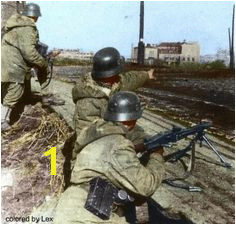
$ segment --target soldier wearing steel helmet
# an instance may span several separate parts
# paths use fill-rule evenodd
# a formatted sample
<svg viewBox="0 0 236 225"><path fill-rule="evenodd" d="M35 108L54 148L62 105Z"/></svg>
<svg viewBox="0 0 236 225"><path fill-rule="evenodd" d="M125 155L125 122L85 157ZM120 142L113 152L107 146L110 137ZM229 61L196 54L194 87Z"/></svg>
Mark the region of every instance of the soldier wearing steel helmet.
<svg viewBox="0 0 236 225"><path fill-rule="evenodd" d="M132 71L124 73L123 72L124 57L121 56L118 50L112 47L107 47L100 50L94 55L92 72L80 77L72 91L73 100L75 104L74 120L74 126L77 136L78 136L81 131L88 126L95 120L103 117L110 96L120 91L132 91L142 86L149 79L156 79L153 75L154 70L152 69L147 72L143 71ZM142 128L136 125L136 128L129 133L131 139L137 143L142 141L145 135ZM78 151L78 145L80 145L78 140L76 140L74 148L72 152L71 167L69 170L73 167L75 158Z"/></svg>
<svg viewBox="0 0 236 225"><path fill-rule="evenodd" d="M95 120L102 117L105 111L109 97L113 94L119 91L131 91L136 89L141 86L149 79L154 79L153 73L154 69L147 72L143 71L132 71L123 73L123 68L124 60L117 49L111 47L107 47L100 50L94 55L92 72L80 77L80 78L75 86L72 91L73 100L75 104L74 123L75 129L77 134L85 127Z"/></svg>
<svg viewBox="0 0 236 225"><path fill-rule="evenodd" d="M40 72L42 79L47 76L48 70L48 62L41 56L37 50L37 44L39 40L39 36L37 28L36 23L38 19L41 15L40 8L37 4L31 3L25 5L22 15L18 14L12 15L8 20L4 28L4 33L2 39L1 45L2 51L1 64L2 68L1 73L1 83L2 87L1 92L1 118L2 132L9 130L11 128L9 123L10 121L10 115L12 110L20 100L22 97L26 88L26 84L30 77L30 69L33 67L37 67Z"/></svg>
<svg viewBox="0 0 236 225"><path fill-rule="evenodd" d="M135 205L137 199L149 197L153 194L160 184L164 173L163 149L158 149L155 153L151 154L149 160L145 166L141 164L136 154L134 144L126 135L135 127L137 119L141 118L142 112L139 99L133 92L118 92L110 98L104 114L104 119L98 119L93 122L87 127L81 131L77 138L80 144L78 147L80 152L77 156L76 161L71 178L71 184L62 195L55 211L54 223L63 223L67 224L74 223L111 223L128 223L124 215L125 209L125 204L118 204L113 200L111 207L113 209L110 215L106 220L92 210L93 205L90 201L91 187L90 185L92 180L100 178L115 186L118 190L122 190L129 194ZM94 202L101 198L100 194L95 195ZM104 201L109 202L110 195L103 197ZM96 193L102 193L99 185ZM89 203L91 203L91 207L85 206Z"/></svg>

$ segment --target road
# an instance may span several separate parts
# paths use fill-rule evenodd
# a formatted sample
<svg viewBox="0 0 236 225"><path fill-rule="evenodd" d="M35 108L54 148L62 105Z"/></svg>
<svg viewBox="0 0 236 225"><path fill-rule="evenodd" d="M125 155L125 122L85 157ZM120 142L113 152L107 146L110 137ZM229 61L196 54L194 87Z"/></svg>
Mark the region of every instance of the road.
<svg viewBox="0 0 236 225"><path fill-rule="evenodd" d="M196 149L196 157L195 168L192 175L187 178L186 182L191 185L195 185L202 188L203 192L189 192L185 190L174 188L163 183L153 196L153 198L165 209L168 214L183 217L183 216L195 223L221 223L223 224L234 223L235 219L235 188L234 184L235 172L235 150L233 146L217 139L208 134L210 139L218 149L225 159L234 166L230 169L223 167L214 153L205 145L201 148L197 144ZM58 80L52 80L50 87L50 91L65 101L65 106L52 106L52 109L64 118L67 122L69 126L73 127L72 121L74 109L74 104L71 98L71 90L74 84ZM173 125L178 126L182 126L160 115L154 114L148 110L144 110L143 116L138 122L139 125L143 127L146 133L151 135L171 129ZM181 163L166 163L166 178L174 175L183 173L183 167ZM173 147L176 149L186 146L188 142L185 140ZM38 83L33 82L33 89L39 91L39 87ZM166 149L166 152L173 150L173 148L169 149Z"/></svg>

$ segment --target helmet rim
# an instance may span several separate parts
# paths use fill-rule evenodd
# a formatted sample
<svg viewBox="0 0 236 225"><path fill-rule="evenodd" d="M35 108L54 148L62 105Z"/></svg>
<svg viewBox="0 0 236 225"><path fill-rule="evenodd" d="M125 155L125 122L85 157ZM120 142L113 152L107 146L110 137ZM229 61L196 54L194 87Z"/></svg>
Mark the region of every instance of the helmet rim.
<svg viewBox="0 0 236 225"><path fill-rule="evenodd" d="M106 110L103 116L104 120L118 122L130 121L139 119L142 115L143 111L141 107L140 99L138 97L135 93L127 91L120 91L110 97L107 106Z"/></svg>
<svg viewBox="0 0 236 225"><path fill-rule="evenodd" d="M112 76L117 75L123 70L123 66L121 62L121 57L119 51L115 48L111 47L108 47L101 49L94 55L93 59L92 78L95 80L112 77Z"/></svg>
<svg viewBox="0 0 236 225"><path fill-rule="evenodd" d="M107 78L111 77L115 75L117 75L122 72L122 69L123 71L121 64L120 66L114 69L105 71L97 71L93 69L91 74L93 79L96 80L100 78Z"/></svg>
<svg viewBox="0 0 236 225"><path fill-rule="evenodd" d="M141 118L143 111L143 110L138 111L140 112L132 112L126 113L128 112L119 113L115 112L117 113L112 113L108 111L105 112L104 116L104 120L118 122L122 122L127 121L136 120L140 118Z"/></svg>

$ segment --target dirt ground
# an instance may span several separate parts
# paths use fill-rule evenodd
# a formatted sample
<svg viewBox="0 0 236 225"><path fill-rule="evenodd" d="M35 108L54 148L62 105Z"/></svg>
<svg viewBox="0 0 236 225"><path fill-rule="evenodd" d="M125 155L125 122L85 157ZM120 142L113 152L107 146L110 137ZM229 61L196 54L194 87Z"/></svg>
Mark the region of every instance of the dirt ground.
<svg viewBox="0 0 236 225"><path fill-rule="evenodd" d="M219 133L229 135L229 139L234 137L235 111L235 81L234 72L227 74L215 72L217 74L194 74L182 73L178 74L172 73L164 73L160 71L156 73L157 77L157 81L150 81L142 88L137 92L144 97L148 97L148 105L152 110L160 111L164 114L170 115L183 121L187 121L198 122L202 119L207 119L213 121L213 127L218 130Z"/></svg>
<svg viewBox="0 0 236 225"><path fill-rule="evenodd" d="M151 135L171 129L173 125L188 125L203 118L213 119L214 129L209 133L223 134L221 139L211 136L210 138L223 156L232 164L233 168L229 169L222 167L214 153L205 145L201 148L197 144L195 169L192 175L185 181L189 184L201 187L204 191L192 193L162 184L153 197L160 205L161 210L172 217L180 218L183 223L187 221L194 223L212 223L233 224L235 220L235 184L234 161L235 157L234 140L234 118L230 113L234 108L234 76L230 73L223 78L221 73L212 78L209 74L203 78L196 74L189 75L181 73L177 75L170 72L160 70L156 81L147 83L145 87L136 91L147 105L143 115L138 124L143 127L146 133ZM71 90L77 75L81 73L78 67L73 68L64 68L60 74L60 68L55 69L58 73L59 80L53 80L49 90L66 101L66 105L52 107L60 117L56 116L49 111L38 108L28 108L13 132L2 137L2 170L8 181L15 181L7 183L2 190L2 218L11 215L25 215L31 212L33 206L37 207L48 198L53 197L53 192L60 193L63 188L60 174L55 180L51 180L50 171L50 160L42 154L55 144L60 149L68 137L66 133L72 132L65 124L61 117L71 126L74 109L74 104L71 99ZM179 163L166 163L166 178L183 174L183 165ZM185 146L188 141L183 141L177 146L173 146L176 150ZM59 164L62 165L60 159L65 160L62 154L58 156ZM71 78L66 77L64 72L69 70ZM218 96L212 98L211 91ZM51 136L54 130L59 130L59 133L55 133ZM61 78L70 82L60 82ZM221 121L228 120L225 126ZM53 190L51 184L57 183ZM38 210L39 216L43 212ZM141 218L145 211L141 211ZM54 123L60 125L53 127ZM203 112L204 105L207 109ZM220 114L224 119L220 120ZM46 127L45 121L49 121ZM20 144L24 141L24 147ZM174 149L166 149L167 152ZM208 104L212 107L207 108ZM48 146L49 142L53 144Z"/></svg>
<svg viewBox="0 0 236 225"><path fill-rule="evenodd" d="M46 109L43 109L40 103L33 106L27 105L22 115L11 131L2 135L1 144L2 149L1 154L2 180L2 196L1 213L2 223L6 223L6 217L22 217L27 216L31 213L33 209L39 206L47 199L60 194L64 189L64 157L61 150L64 143L70 135L71 131L63 120L54 113L52 113ZM57 150L57 176L51 176L50 161L50 156L45 157L43 153L56 146Z"/></svg>

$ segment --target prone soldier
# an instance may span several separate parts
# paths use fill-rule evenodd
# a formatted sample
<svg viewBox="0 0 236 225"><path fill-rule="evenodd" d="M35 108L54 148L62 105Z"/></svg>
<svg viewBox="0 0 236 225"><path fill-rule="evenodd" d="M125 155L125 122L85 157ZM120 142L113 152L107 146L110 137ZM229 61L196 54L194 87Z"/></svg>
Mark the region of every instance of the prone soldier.
<svg viewBox="0 0 236 225"><path fill-rule="evenodd" d="M127 202L132 201L135 205L137 199L151 196L156 190L161 183L164 172L163 148L161 148L151 154L149 160L145 166L141 164L136 154L133 142L127 138L127 135L135 126L137 119L141 117L142 113L139 99L134 93L128 92L118 92L111 97L104 115L104 119L97 119L87 127L81 131L78 137L80 145L78 151L80 152L77 156L76 162L72 172L71 180L71 184L62 195L60 199L55 212L54 223L64 223L68 224L73 223L128 223L124 215Z"/></svg>

